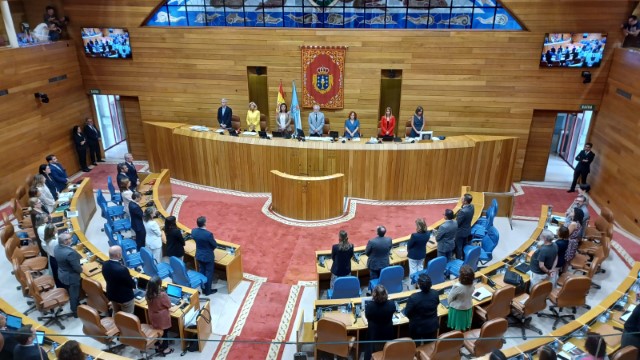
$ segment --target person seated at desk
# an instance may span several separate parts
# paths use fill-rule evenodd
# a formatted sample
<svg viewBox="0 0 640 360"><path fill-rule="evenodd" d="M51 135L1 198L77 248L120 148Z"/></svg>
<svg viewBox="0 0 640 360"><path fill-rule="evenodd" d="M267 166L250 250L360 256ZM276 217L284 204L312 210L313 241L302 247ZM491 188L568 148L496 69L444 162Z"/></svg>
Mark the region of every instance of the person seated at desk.
<svg viewBox="0 0 640 360"><path fill-rule="evenodd" d="M291 121L290 114L287 109L287 105L285 103L281 103L278 110L276 113L276 123L279 131L285 134L289 134L290 132Z"/></svg>
<svg viewBox="0 0 640 360"><path fill-rule="evenodd" d="M348 242L348 233L344 230L340 230L339 235L339 240L338 244L334 244L332 247L331 257L332 259L330 288L333 289L335 281L337 278L351 275L351 260L354 255L354 246Z"/></svg>
<svg viewBox="0 0 640 360"><path fill-rule="evenodd" d="M215 260L214 251L217 247L217 243L212 233L206 229L206 218L203 216L198 217L196 222L198 227L192 230L191 234L196 244L196 250L195 259L198 263L198 270L206 277L207 281L201 284L203 294L206 296L217 293L217 289L211 289L214 275L214 264Z"/></svg>
<svg viewBox="0 0 640 360"><path fill-rule="evenodd" d="M247 130L251 132L256 131L256 132L261 131L260 118L260 112L257 108L256 102L249 102L249 109L246 116Z"/></svg>
<svg viewBox="0 0 640 360"><path fill-rule="evenodd" d="M431 231L427 230L426 222L424 218L419 218L415 220L416 228L416 232L411 235L407 245L407 254L409 266L409 275L423 270L424 266L424 261L426 257L426 245L431 236Z"/></svg>
<svg viewBox="0 0 640 360"><path fill-rule="evenodd" d="M146 230L143 219L144 218L144 214L142 209L138 203L142 195L139 192L135 191L132 196L132 200L129 204L129 211L131 222L131 228L135 234L135 238L137 250L139 252L141 248L146 245Z"/></svg>
<svg viewBox="0 0 640 360"><path fill-rule="evenodd" d="M61 346L59 351L58 360L84 360L88 358L83 352L78 342L74 340L69 340Z"/></svg>
<svg viewBox="0 0 640 360"><path fill-rule="evenodd" d="M415 138L420 136L419 132L423 131L425 123L424 121L423 108L420 106L418 106L415 111L414 115L412 116L411 123L411 132L410 137L411 137Z"/></svg>
<svg viewBox="0 0 640 360"><path fill-rule="evenodd" d="M114 314L120 311L133 314L135 306L134 294L133 290L136 286L135 282L128 269L122 262L122 248L116 245L109 248L109 260L105 262L102 267L102 273L104 277L106 285L106 296L111 302Z"/></svg>
<svg viewBox="0 0 640 360"><path fill-rule="evenodd" d="M157 263L161 263L162 257L162 233L158 224L154 218L156 211L153 207L150 207L145 209L143 218L144 222L145 232L145 243L147 248L149 249Z"/></svg>
<svg viewBox="0 0 640 360"><path fill-rule="evenodd" d="M130 181L126 176L120 181L118 181L119 185L119 188L122 200L122 205L126 214L130 216L129 209L129 203L132 201L133 191L130 190Z"/></svg>
<svg viewBox="0 0 640 360"><path fill-rule="evenodd" d="M395 305L393 301L388 300L388 293L383 285L378 285L373 289L372 296L372 301L366 301L365 314L368 324L368 341L378 341L369 343L365 352L364 360L371 360L371 354L382 349L386 341L394 339L393 316L395 312Z"/></svg>
<svg viewBox="0 0 640 360"><path fill-rule="evenodd" d="M226 98L221 98L221 107L218 108L217 113L217 119L219 123L220 128L225 129L230 129L232 126L231 122L232 118L232 109L226 105L228 102Z"/></svg>
<svg viewBox="0 0 640 360"><path fill-rule="evenodd" d="M431 289L432 283L430 277L426 274L421 274L418 279L418 285L421 291L413 294L409 298L404 313L409 319L410 336L418 343L418 339L426 339L431 340L436 339L439 326L439 320L437 310L439 302L439 296L437 291Z"/></svg>
<svg viewBox="0 0 640 360"><path fill-rule="evenodd" d="M472 295L474 291L474 272L470 265L464 265L460 268L460 272L458 280L451 289L448 295L448 301L449 305L448 312L448 321L447 325L450 329L464 331L468 330L471 326L473 311Z"/></svg>
<svg viewBox="0 0 640 360"><path fill-rule="evenodd" d="M0 359L5 359L9 360L13 359L13 352L17 344L17 341L14 332L9 330L6 326L6 316L0 313L0 334L4 339L4 345L0 351Z"/></svg>
<svg viewBox="0 0 640 360"><path fill-rule="evenodd" d="M48 359L47 352L38 344L33 344L36 337L36 330L29 324L21 327L15 337L17 344L14 348L13 353L13 358L23 360L37 360Z"/></svg>
<svg viewBox="0 0 640 360"><path fill-rule="evenodd" d="M444 213L444 218L445 220L438 228L435 235L437 243L437 257L444 256L447 260L447 261L451 260L454 248L455 248L455 240L458 227L457 222L453 220L455 215L451 209L446 209Z"/></svg>
<svg viewBox="0 0 640 360"><path fill-rule="evenodd" d="M46 186L49 190L55 201L58 197L58 190L54 181L52 177L51 176L51 170L48 164L41 164L39 167L39 174L43 176L45 179L45 184Z"/></svg>
<svg viewBox="0 0 640 360"><path fill-rule="evenodd" d="M320 107L317 103L313 107L313 112L310 113L308 119L310 136L322 137L325 123L325 118L324 114L320 111Z"/></svg>
<svg viewBox="0 0 640 360"><path fill-rule="evenodd" d="M386 229L384 226L377 226L377 237L369 240L366 246L365 253L368 257L367 266L370 272L370 278L375 279L379 278L382 269L389 266L389 256L392 245L392 239L388 237L385 237Z"/></svg>
<svg viewBox="0 0 640 360"><path fill-rule="evenodd" d="M380 137L391 136L395 136L395 130L396 120L392 113L391 107L386 107L385 114L381 117L380 124Z"/></svg>
<svg viewBox="0 0 640 360"><path fill-rule="evenodd" d="M360 123L357 117L356 112L352 111L349 114L349 118L345 122L345 130L344 137L348 139L356 138L360 138Z"/></svg>
<svg viewBox="0 0 640 360"><path fill-rule="evenodd" d="M568 228L570 234L569 237L569 242L565 256L565 264L563 272L567 270L568 266L577 253L581 239L580 234L582 226L581 225L583 218L583 211L579 208L574 208L572 216L572 220L569 225Z"/></svg>
<svg viewBox="0 0 640 360"><path fill-rule="evenodd" d="M531 258L530 265L530 284L531 288L542 281L549 280L553 283L555 283L554 275L557 262L558 248L553 242L554 234L550 231L545 229L540 234L538 242L538 246Z"/></svg>
<svg viewBox="0 0 640 360"><path fill-rule="evenodd" d="M603 360L608 359L606 352L607 350L607 345L605 341L600 334L589 332L585 341L584 347L585 345L586 354L582 354L575 358L577 360Z"/></svg>
<svg viewBox="0 0 640 360"><path fill-rule="evenodd" d="M171 327L171 318L170 309L172 305L168 296L162 289L162 280L157 276L153 276L148 282L145 296L148 307L149 319L152 327L156 329L163 330L162 341L156 343L157 344L156 352L164 356L173 353L174 350L169 348L168 331Z"/></svg>
<svg viewBox="0 0 640 360"><path fill-rule="evenodd" d="M54 182L58 193L63 191L66 187L69 180L67 173L63 166L59 163L57 158L55 154L51 154L45 157L50 169L50 175Z"/></svg>
<svg viewBox="0 0 640 360"><path fill-rule="evenodd" d="M165 236L166 240L166 255L169 257L174 256L183 261L184 253L185 240L180 229L178 229L175 216L169 216L165 218L164 229Z"/></svg>

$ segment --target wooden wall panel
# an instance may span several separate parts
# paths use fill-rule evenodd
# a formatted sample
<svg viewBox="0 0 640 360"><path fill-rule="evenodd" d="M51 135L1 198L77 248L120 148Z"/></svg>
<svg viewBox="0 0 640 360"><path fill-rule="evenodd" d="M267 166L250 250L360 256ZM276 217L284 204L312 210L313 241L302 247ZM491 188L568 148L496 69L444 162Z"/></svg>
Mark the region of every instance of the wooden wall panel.
<svg viewBox="0 0 640 360"><path fill-rule="evenodd" d="M65 11L73 20L72 26L106 25L129 27L134 59L130 61L109 61L80 57L86 88L97 88L108 93L139 97L143 121L162 121L213 125L220 98L226 97L235 112L244 118L249 100L246 73L247 66L267 66L270 97L274 99L281 79L289 95L291 80L301 87L300 45L348 45L345 79L345 108L338 111L326 111L334 129L340 129L349 111L354 110L359 114L364 135L372 136L377 128L381 69L400 69L403 73L401 108L397 114L400 124L409 118L418 105L424 105L428 128L444 135L477 134L515 136L519 137L514 180L520 179L534 109L576 111L581 103L600 104L613 47L621 40L619 25L631 11L633 2L625 0L595 1L571 0L502 0L529 30L520 32L299 29L215 28L153 28L139 26L158 4L160 0L104 0L96 3L86 0L64 0ZM592 84L583 84L579 69L539 69L539 59L545 32L569 32L601 31L610 33L603 66L592 70ZM302 113L306 129L307 108Z"/></svg>
<svg viewBox="0 0 640 360"><path fill-rule="evenodd" d="M622 227L640 237L640 213L638 204L640 204L640 169L637 165L640 154L640 146L638 141L640 132L640 88L638 81L640 77L640 52L624 49L616 49L611 70L610 76L601 106L591 132L590 140L594 145L593 149L596 155L588 181L592 186L591 195L600 206L609 206L615 214L615 219ZM630 100L616 93L618 88L632 95Z"/></svg>
<svg viewBox="0 0 640 360"><path fill-rule="evenodd" d="M121 96L119 101L122 108L127 133L126 135L129 151L134 157L134 159L143 160L148 160L145 142L145 136L143 132L143 128L141 112L139 102L137 97L125 96Z"/></svg>
<svg viewBox="0 0 640 360"><path fill-rule="evenodd" d="M545 177L556 119L557 115L557 111L534 110L533 116L530 129L526 153L521 180L525 181L544 181Z"/></svg>
<svg viewBox="0 0 640 360"><path fill-rule="evenodd" d="M3 173L3 180L0 184L0 202L8 201L18 185L23 184L27 175L36 173L40 164L45 163L45 156L54 152L71 175L80 169L71 137L71 130L74 125L82 125L84 117L91 115L89 96L85 93L74 45L60 42L54 44L25 48L0 50L0 89L9 89L9 95L0 97L0 159L0 167ZM47 104L41 104L34 97L34 92L45 92L51 101ZM48 79L60 75L66 75L68 79L49 84Z"/></svg>

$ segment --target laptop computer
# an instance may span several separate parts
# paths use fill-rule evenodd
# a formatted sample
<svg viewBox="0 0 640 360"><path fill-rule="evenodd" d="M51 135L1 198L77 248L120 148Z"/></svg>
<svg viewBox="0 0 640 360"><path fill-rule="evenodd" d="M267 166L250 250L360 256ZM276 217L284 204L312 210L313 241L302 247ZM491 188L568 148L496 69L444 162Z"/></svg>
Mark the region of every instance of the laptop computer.
<svg viewBox="0 0 640 360"><path fill-rule="evenodd" d="M394 141L394 136L382 136L381 140L384 142L390 142Z"/></svg>
<svg viewBox="0 0 640 360"><path fill-rule="evenodd" d="M516 266L515 265L515 269L522 273L527 273L530 269L530 265L527 263L522 263Z"/></svg>
<svg viewBox="0 0 640 360"><path fill-rule="evenodd" d="M135 282L136 281L137 287L134 291L134 294L135 298L140 299L144 298L146 291L148 280L147 280L143 278L134 278Z"/></svg>
<svg viewBox="0 0 640 360"><path fill-rule="evenodd" d="M17 330L21 328L22 326L22 319L23 318L15 316L6 314L6 327L10 329Z"/></svg>
<svg viewBox="0 0 640 360"><path fill-rule="evenodd" d="M329 137L333 138L334 139L340 138L339 137L339 132L337 131L330 131L329 133Z"/></svg>
<svg viewBox="0 0 640 360"><path fill-rule="evenodd" d="M304 138L305 136L305 134L303 130L301 129L295 129L297 130L296 132L296 136L300 138Z"/></svg>
<svg viewBox="0 0 640 360"><path fill-rule="evenodd" d="M433 131L422 131L419 133L421 141L422 140L431 140L433 135Z"/></svg>
<svg viewBox="0 0 640 360"><path fill-rule="evenodd" d="M167 287L166 292L170 300L173 305L176 305L181 301L182 297L182 287L171 284L167 284Z"/></svg>
<svg viewBox="0 0 640 360"><path fill-rule="evenodd" d="M272 137L275 138L283 138L283 133L278 131L273 131L272 133Z"/></svg>
<svg viewBox="0 0 640 360"><path fill-rule="evenodd" d="M236 130L232 129L228 129L228 132L230 136L238 137L238 134Z"/></svg>
<svg viewBox="0 0 640 360"><path fill-rule="evenodd" d="M41 331L36 331L36 336L34 340L33 344L43 345L45 336L45 332Z"/></svg>
<svg viewBox="0 0 640 360"><path fill-rule="evenodd" d="M260 138L266 139L268 138L267 133L266 131L259 131L258 133Z"/></svg>

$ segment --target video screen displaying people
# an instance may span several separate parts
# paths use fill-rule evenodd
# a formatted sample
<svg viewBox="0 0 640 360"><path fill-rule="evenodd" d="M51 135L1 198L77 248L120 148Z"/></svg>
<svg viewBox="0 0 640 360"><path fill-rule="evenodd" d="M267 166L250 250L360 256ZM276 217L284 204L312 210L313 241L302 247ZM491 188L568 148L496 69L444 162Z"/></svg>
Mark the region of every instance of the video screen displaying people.
<svg viewBox="0 0 640 360"><path fill-rule="evenodd" d="M88 57L101 58L126 59L131 59L132 57L128 31L125 29L103 28L82 28L82 36L85 53Z"/></svg>
<svg viewBox="0 0 640 360"><path fill-rule="evenodd" d="M602 61L607 35L599 33L550 33L546 35L540 61L540 67L576 67L580 68L585 67L589 68L594 67L599 67Z"/></svg>

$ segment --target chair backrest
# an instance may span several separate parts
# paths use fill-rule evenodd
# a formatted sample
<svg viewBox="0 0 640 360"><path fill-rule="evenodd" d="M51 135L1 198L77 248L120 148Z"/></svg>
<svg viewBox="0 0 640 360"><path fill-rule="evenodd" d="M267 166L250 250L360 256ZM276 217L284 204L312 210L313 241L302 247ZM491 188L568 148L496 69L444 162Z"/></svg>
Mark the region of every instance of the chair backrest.
<svg viewBox="0 0 640 360"><path fill-rule="evenodd" d="M262 113L260 115L260 126L262 131L267 131L267 118L266 114Z"/></svg>
<svg viewBox="0 0 640 360"><path fill-rule="evenodd" d="M465 258L463 264L463 265L467 265L471 266L475 273L476 270L477 272L479 258L481 254L481 248L478 246L474 246L468 245L464 247Z"/></svg>
<svg viewBox="0 0 640 360"><path fill-rule="evenodd" d="M405 137L409 137L411 134L412 129L411 124L411 120L409 120L406 122L405 129Z"/></svg>
<svg viewBox="0 0 640 360"><path fill-rule="evenodd" d="M557 296L557 306L562 307L568 307L581 306L586 304L586 298L591 286L591 279L586 276L578 275L580 276L572 276L565 281Z"/></svg>
<svg viewBox="0 0 640 360"><path fill-rule="evenodd" d="M402 281L404 277L404 268L399 265L385 267L380 273L379 283L384 286L389 294L401 292L403 291L403 286Z"/></svg>
<svg viewBox="0 0 640 360"><path fill-rule="evenodd" d="M413 359L415 355L416 351L416 345L412 338L407 337L402 338L398 338L398 339L386 342L383 349L383 355L382 359L387 360L392 360Z"/></svg>
<svg viewBox="0 0 640 360"><path fill-rule="evenodd" d="M8 261L11 261L13 257L13 253L14 253L18 243L19 243L19 239L16 238L18 237L12 236L5 242L5 254Z"/></svg>
<svg viewBox="0 0 640 360"><path fill-rule="evenodd" d="M101 189L98 189L97 192L97 203L100 204L102 203L107 204L106 198L105 198Z"/></svg>
<svg viewBox="0 0 640 360"><path fill-rule="evenodd" d="M108 189L111 197L113 197L115 193L115 188L112 181L112 177L110 176L108 176L107 183ZM118 171L120 171L119 168ZM120 186L120 184L117 185Z"/></svg>
<svg viewBox="0 0 640 360"><path fill-rule="evenodd" d="M151 277L158 275L158 270L151 252L145 247L140 248L140 254L143 264L142 263L144 273Z"/></svg>
<svg viewBox="0 0 640 360"><path fill-rule="evenodd" d="M323 351L340 356L345 357L349 356L349 342L350 338L347 334L346 324L330 318L321 318L317 323L316 338L317 346L316 344L317 350Z"/></svg>
<svg viewBox="0 0 640 360"><path fill-rule="evenodd" d="M601 212L600 216L606 219L609 223L614 224L614 217L613 213L610 208L606 207L601 208Z"/></svg>
<svg viewBox="0 0 640 360"><path fill-rule="evenodd" d="M141 324L139 319L136 315L127 313L121 311L115 314L114 318L116 326L120 331L120 343L142 350L146 349L147 344L145 335L141 329Z"/></svg>
<svg viewBox="0 0 640 360"><path fill-rule="evenodd" d="M17 199L13 198L10 200L10 204L12 208L12 212L17 221L22 221L24 217L24 214L22 210L22 206Z"/></svg>
<svg viewBox="0 0 640 360"><path fill-rule="evenodd" d="M609 256L611 243L612 235L603 237L602 241L603 261L607 259ZM610 229L613 229L613 226L610 226Z"/></svg>
<svg viewBox="0 0 640 360"><path fill-rule="evenodd" d="M443 256L439 256L429 261L427 265L427 273L431 279L433 285L445 282L445 275L444 275L447 263L447 259Z"/></svg>
<svg viewBox="0 0 640 360"><path fill-rule="evenodd" d="M510 314L511 310L511 302L515 295L515 287L510 285L506 285L499 289L493 294L491 302L485 309L486 311L486 320L490 320L498 318L506 318Z"/></svg>
<svg viewBox="0 0 640 360"><path fill-rule="evenodd" d="M40 290L36 284L34 282L32 277L31 272L25 271L24 274L29 291L28 290L29 295L33 298L34 302L35 305L38 310L43 310L43 300L41 296Z"/></svg>
<svg viewBox="0 0 640 360"><path fill-rule="evenodd" d="M112 223L112 220L110 216L108 216L107 205L106 203L97 202L98 205L101 210L101 217L105 219L109 225L110 224Z"/></svg>
<svg viewBox="0 0 640 360"><path fill-rule="evenodd" d="M492 226L490 226L487 231L487 232L489 236L496 246L497 246L500 237L499 232L496 227Z"/></svg>
<svg viewBox="0 0 640 360"><path fill-rule="evenodd" d="M130 260L130 256L131 256L128 252L123 250L122 253L123 259L125 263L126 266L129 267Z"/></svg>
<svg viewBox="0 0 640 360"><path fill-rule="evenodd" d="M441 335L435 343L434 350L430 357L432 359L445 359L449 360L460 359L460 350L463 345L464 337L462 331L451 331Z"/></svg>
<svg viewBox="0 0 640 360"><path fill-rule="evenodd" d="M82 288L87 296L87 304L98 311L106 314L109 310L109 301L105 295L102 288L101 284L95 280L87 277L83 277L82 280Z"/></svg>
<svg viewBox="0 0 640 360"><path fill-rule="evenodd" d="M3 212L2 215L3 222L5 226L9 226L11 223L11 222L7 213L5 212Z"/></svg>
<svg viewBox="0 0 640 360"><path fill-rule="evenodd" d="M612 358L612 360L636 360L638 357L639 350L637 347L630 345L627 346L618 350Z"/></svg>
<svg viewBox="0 0 640 360"><path fill-rule="evenodd" d="M237 115L233 114L231 118L231 124L233 129L237 131L238 130L240 129L241 123L240 117Z"/></svg>
<svg viewBox="0 0 640 360"><path fill-rule="evenodd" d="M496 198L493 198L491 202L491 208L492 206L495 210L495 211L497 215L498 207L498 202Z"/></svg>
<svg viewBox="0 0 640 360"><path fill-rule="evenodd" d="M15 193L15 196L18 201L22 202L24 197L28 194L27 193L25 186L21 186L23 185L19 186L18 186Z"/></svg>
<svg viewBox="0 0 640 360"><path fill-rule="evenodd" d="M497 243L494 243L491 238L487 233L482 239L481 244L482 250L488 254L492 254L492 252L495 248L497 245Z"/></svg>
<svg viewBox="0 0 640 360"><path fill-rule="evenodd" d="M553 289L552 283L548 281L543 281L533 286L531 290L528 298L523 305L524 309L524 317L527 317L532 314L536 313L545 309L547 305L547 299L549 295Z"/></svg>
<svg viewBox="0 0 640 360"><path fill-rule="evenodd" d="M487 211L487 222L486 224L487 228L493 227L494 223L494 219L496 215L497 211L497 209L493 207L490 207Z"/></svg>
<svg viewBox="0 0 640 360"><path fill-rule="evenodd" d="M104 229L105 234L110 241L114 239L113 229L111 225L109 223L105 223L103 227Z"/></svg>
<svg viewBox="0 0 640 360"><path fill-rule="evenodd" d="M30 174L26 176L25 181L25 186L28 188L30 188L33 184L34 179L35 175L31 174Z"/></svg>
<svg viewBox="0 0 640 360"><path fill-rule="evenodd" d="M178 258L174 256L170 256L170 266L173 273L172 278L173 282L177 283L179 285L183 286L190 287L190 284L187 270L185 265L183 261Z"/></svg>
<svg viewBox="0 0 640 360"><path fill-rule="evenodd" d="M100 321L100 317L98 311L89 306L85 305L79 305L77 309L78 318L79 317L83 324L83 333L104 344L109 343L109 338L107 338L107 331Z"/></svg>
<svg viewBox="0 0 640 360"><path fill-rule="evenodd" d="M9 261L11 262L13 269L14 274L18 282L20 283L23 295L23 296L27 296L29 293L29 284L26 277L25 272L20 266L20 265L16 259L10 259Z"/></svg>
<svg viewBox="0 0 640 360"><path fill-rule="evenodd" d="M332 297L332 299L337 299L359 297L360 295L360 283L358 278L354 276L344 276L346 277L341 277L335 280Z"/></svg>
<svg viewBox="0 0 640 360"><path fill-rule="evenodd" d="M0 237L2 245L5 246L6 242L15 234L15 229L13 225L14 224L8 223L2 231Z"/></svg>
<svg viewBox="0 0 640 360"><path fill-rule="evenodd" d="M325 122L323 128L323 135L328 135L330 131L330 126L329 117L328 119L325 115Z"/></svg>
<svg viewBox="0 0 640 360"><path fill-rule="evenodd" d="M485 322L482 326L480 332L479 339L475 340L472 354L475 356L481 356L486 354L495 349L501 349L503 345L503 337L508 328L508 321L504 318L498 318Z"/></svg>

